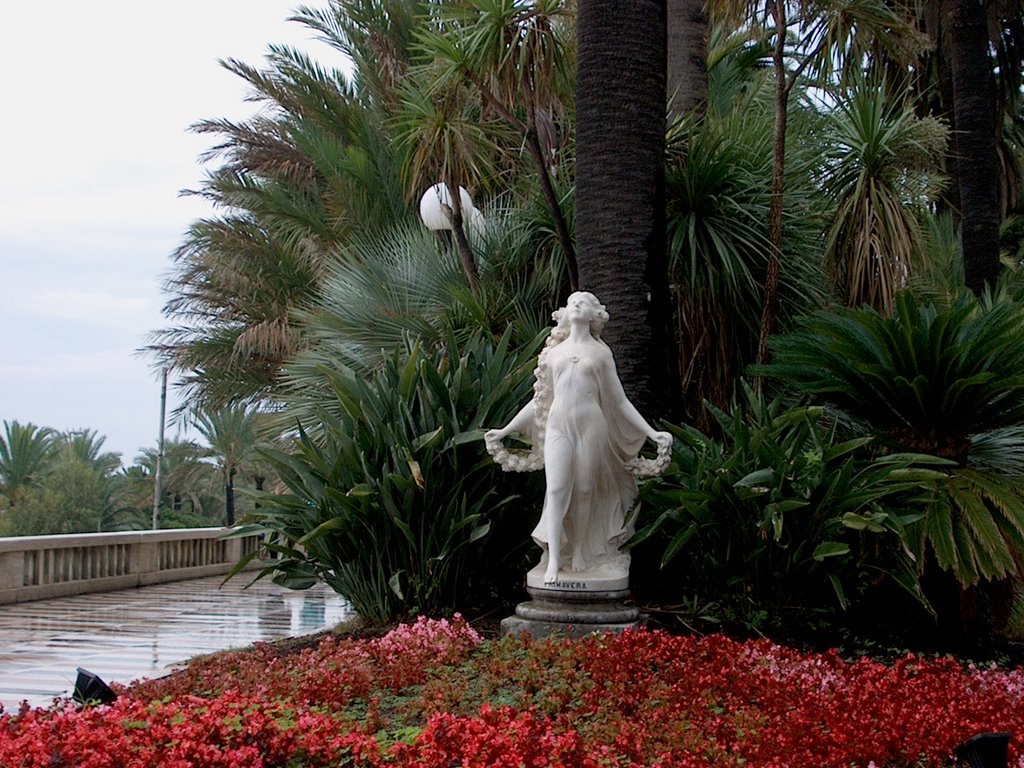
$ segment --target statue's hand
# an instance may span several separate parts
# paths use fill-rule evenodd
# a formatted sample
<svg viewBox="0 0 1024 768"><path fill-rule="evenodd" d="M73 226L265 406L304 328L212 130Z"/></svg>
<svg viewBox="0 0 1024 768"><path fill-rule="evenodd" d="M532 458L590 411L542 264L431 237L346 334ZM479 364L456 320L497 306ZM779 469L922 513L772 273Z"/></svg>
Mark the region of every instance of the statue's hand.
<svg viewBox="0 0 1024 768"><path fill-rule="evenodd" d="M655 432L652 436L653 441L661 448L671 448L673 441L673 436L668 432L660 431L662 432Z"/></svg>
<svg viewBox="0 0 1024 768"><path fill-rule="evenodd" d="M487 442L501 442L509 433L507 429L501 428L503 429L493 429L486 432L484 436Z"/></svg>

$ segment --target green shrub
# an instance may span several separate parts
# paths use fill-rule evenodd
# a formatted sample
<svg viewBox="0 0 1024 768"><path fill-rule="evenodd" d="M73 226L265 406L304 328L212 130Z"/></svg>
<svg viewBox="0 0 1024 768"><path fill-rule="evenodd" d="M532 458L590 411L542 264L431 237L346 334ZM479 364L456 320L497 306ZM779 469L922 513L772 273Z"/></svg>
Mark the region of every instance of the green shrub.
<svg viewBox="0 0 1024 768"><path fill-rule="evenodd" d="M460 347L451 336L443 347L431 351L410 340L368 379L349 371L320 368L335 397L325 405L315 441L303 427L293 453L267 452L289 493L282 495L264 494L238 534L263 533L264 574L289 587L304 588L321 579L352 602L354 609L367 621L383 623L416 613L439 614L466 608L521 580L532 514L518 515L520 509L539 510L539 487L521 476L502 475L485 452L482 436L484 429L506 423L516 408L531 396L531 373L539 342L515 351L509 350L509 332L496 344L478 333Z"/></svg>
<svg viewBox="0 0 1024 768"><path fill-rule="evenodd" d="M644 523L631 544L653 540L661 550L661 566L674 574L678 598L690 592L699 603L727 606L732 619L750 625L844 607L861 594L867 581L888 573L914 594L919 594L914 571L900 547L902 530L921 515L915 511L929 495L937 472L910 466L930 459L911 455L879 455L872 451L872 438L838 440L835 426L822 418L823 408L799 406L784 408L780 400L769 402L745 387L746 403L727 412L712 408L723 437L717 440L689 427L671 428L676 437L673 461L667 474L643 490Z"/></svg>

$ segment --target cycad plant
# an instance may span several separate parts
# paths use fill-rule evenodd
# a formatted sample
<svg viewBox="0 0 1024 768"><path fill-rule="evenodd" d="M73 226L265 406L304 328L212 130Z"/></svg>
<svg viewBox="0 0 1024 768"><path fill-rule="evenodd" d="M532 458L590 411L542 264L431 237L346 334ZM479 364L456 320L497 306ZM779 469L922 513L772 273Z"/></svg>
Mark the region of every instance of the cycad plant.
<svg viewBox="0 0 1024 768"><path fill-rule="evenodd" d="M930 555L941 569L951 572L963 588L1016 575L1024 552L1024 371L1024 306L1011 300L979 300L966 293L946 308L937 308L903 292L896 297L893 316L887 318L870 309L821 311L802 319L796 331L774 339L774 362L761 371L834 408L850 424L870 433L896 450L930 454L953 462L935 500L928 504L920 521L906 528L907 543L923 569Z"/></svg>
<svg viewBox="0 0 1024 768"><path fill-rule="evenodd" d="M332 391L333 402L324 401L314 437L301 423L293 454L276 451L266 453L287 489L284 495L261 494L260 505L244 521L238 535L263 534L264 574L287 586L303 589L319 579L347 598L363 619L381 623L416 613L439 614L466 607L513 583L521 570L530 519L512 499L539 500L518 477L514 483L499 472L485 452L482 437L485 429L508 421L517 405L530 397L532 363L540 341L513 351L508 333L496 344L479 332L461 345L452 338L433 351L412 339L386 358L377 372L368 378L346 368L321 366L320 373Z"/></svg>

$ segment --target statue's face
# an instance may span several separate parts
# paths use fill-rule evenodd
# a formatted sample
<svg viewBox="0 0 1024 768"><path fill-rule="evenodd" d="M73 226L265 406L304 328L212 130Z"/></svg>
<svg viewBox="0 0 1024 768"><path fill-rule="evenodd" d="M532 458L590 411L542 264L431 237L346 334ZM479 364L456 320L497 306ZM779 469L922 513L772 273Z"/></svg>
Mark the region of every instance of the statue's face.
<svg viewBox="0 0 1024 768"><path fill-rule="evenodd" d="M570 319L579 318L591 321L595 319L599 306L592 296L584 292L576 292L569 297L566 307L567 312Z"/></svg>

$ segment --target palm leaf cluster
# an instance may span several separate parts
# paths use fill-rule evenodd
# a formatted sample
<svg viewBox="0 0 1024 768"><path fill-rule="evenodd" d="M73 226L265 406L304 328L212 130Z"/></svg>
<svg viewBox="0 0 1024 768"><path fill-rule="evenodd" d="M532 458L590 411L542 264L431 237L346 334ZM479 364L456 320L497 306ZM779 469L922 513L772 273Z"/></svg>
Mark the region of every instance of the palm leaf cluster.
<svg viewBox="0 0 1024 768"><path fill-rule="evenodd" d="M666 170L666 205L670 277L675 303L676 336L686 419L707 430L715 421L701 404L705 400L722 409L728 406L741 373L754 358L760 325L762 290L771 245L769 231L772 150L771 133L772 115L766 88L770 83L754 67L763 50L758 41L740 34L712 39L710 78L715 96L720 89L731 96L723 104L716 100L701 120L686 119L671 127ZM785 214L788 237L782 289L790 311L819 304L824 294L824 276L816 259L821 239L815 232L828 214L817 191L815 175L821 158L807 150L820 131L820 118L807 110L794 116L788 181L790 205Z"/></svg>
<svg viewBox="0 0 1024 768"><path fill-rule="evenodd" d="M3 421L4 433L0 438L0 489L6 498L8 506L14 506L19 495L41 477L55 452L54 438L56 434L52 429L41 427L31 423L24 424L16 421Z"/></svg>
<svg viewBox="0 0 1024 768"><path fill-rule="evenodd" d="M925 237L920 224L928 205L938 196L940 178L937 173L947 141L946 130L935 118L917 118L911 105L891 98L885 88L869 81L860 81L847 91L846 98L827 116L831 145L825 187L836 206L836 214L827 236L825 263L835 295L848 306L869 305L886 314L892 311L895 294L908 285L912 271L921 260Z"/></svg>
<svg viewBox="0 0 1024 768"><path fill-rule="evenodd" d="M318 298L307 311L296 314L306 330L306 347L291 360L281 374L278 395L289 403L289 418L303 418L300 402L314 404L324 393L315 386L318 367L343 365L368 375L380 364L381 354L400 347L408 335L429 346L443 348L450 333L461 341L480 329L492 332L496 338L509 328L518 344L529 341L548 324L544 310L551 301L553 274L539 268L528 230L515 224L515 213L494 208L488 211L488 226L474 239L480 259L482 290L473 295L444 241L415 224L398 225L375 237L355 239L345 250L346 258L333 261Z"/></svg>
<svg viewBox="0 0 1024 768"><path fill-rule="evenodd" d="M314 299L334 248L356 233L380 230L409 213L401 173L402 162L387 131L387 104L374 97L374 83L352 82L339 61L335 67L322 66L303 53L285 46L271 46L263 69L229 59L223 66L245 80L261 110L248 121L206 120L193 129L221 139L203 158L208 163L218 162L197 192L224 212L219 216L196 221L175 254L165 313L176 325L156 333L151 348L164 364L181 371L194 408L214 408L233 401L264 399L274 386L283 363L302 347L302 329L294 322L293 312ZM359 16L363 3L338 3L331 12L300 8L294 19L313 30L340 54L353 57L360 45L388 49L398 78L409 65L410 28L420 3L398 2L379 9L381 18ZM375 30L386 35L383 41L360 23L387 22Z"/></svg>
<svg viewBox="0 0 1024 768"><path fill-rule="evenodd" d="M150 484L141 506L133 492L135 486L127 471L122 471L120 455L103 450L104 437L89 428L61 431L15 421L5 422L0 439L0 536L37 535L134 529L142 526L148 505L152 505L152 488Z"/></svg>
<svg viewBox="0 0 1024 768"><path fill-rule="evenodd" d="M548 184L542 197L535 171L523 173L522 127L533 141L552 136L554 116L566 98L560 3L541 3L527 10L519 3L480 1L464 8L415 0L336 0L323 9L300 7L292 19L316 33L340 58L332 65L322 64L294 48L272 45L261 68L231 59L223 65L246 82L260 111L247 121L205 120L194 127L218 141L202 158L211 169L197 194L215 204L221 215L195 222L175 254L165 313L173 324L155 334L150 351L181 375L191 410L214 409L229 403L271 399L287 362L308 345L304 318L338 305L339 283L377 271L374 309L363 299L364 325L412 309L388 289L380 261L368 266L362 255L368 241L400 239L408 247L419 195L438 180L474 191L479 209L501 189L508 202L545 199L558 237L534 242L536 264L521 265L521 276L510 276L506 259L501 276L529 292L514 299L520 304L537 302L532 274L548 272L554 240L563 243L557 264L567 264L568 227L561 207L566 183L551 180L555 154L541 168ZM471 292L439 291L438 300L468 302L464 315L480 314L474 305L510 291L479 285L487 256L465 224L480 222L480 210L461 212L457 194L452 203L454 245L440 254L461 264ZM436 267L438 245L420 237L421 275ZM521 55L510 62L495 41L516 41ZM453 49L436 44L448 38L460 41Z"/></svg>

